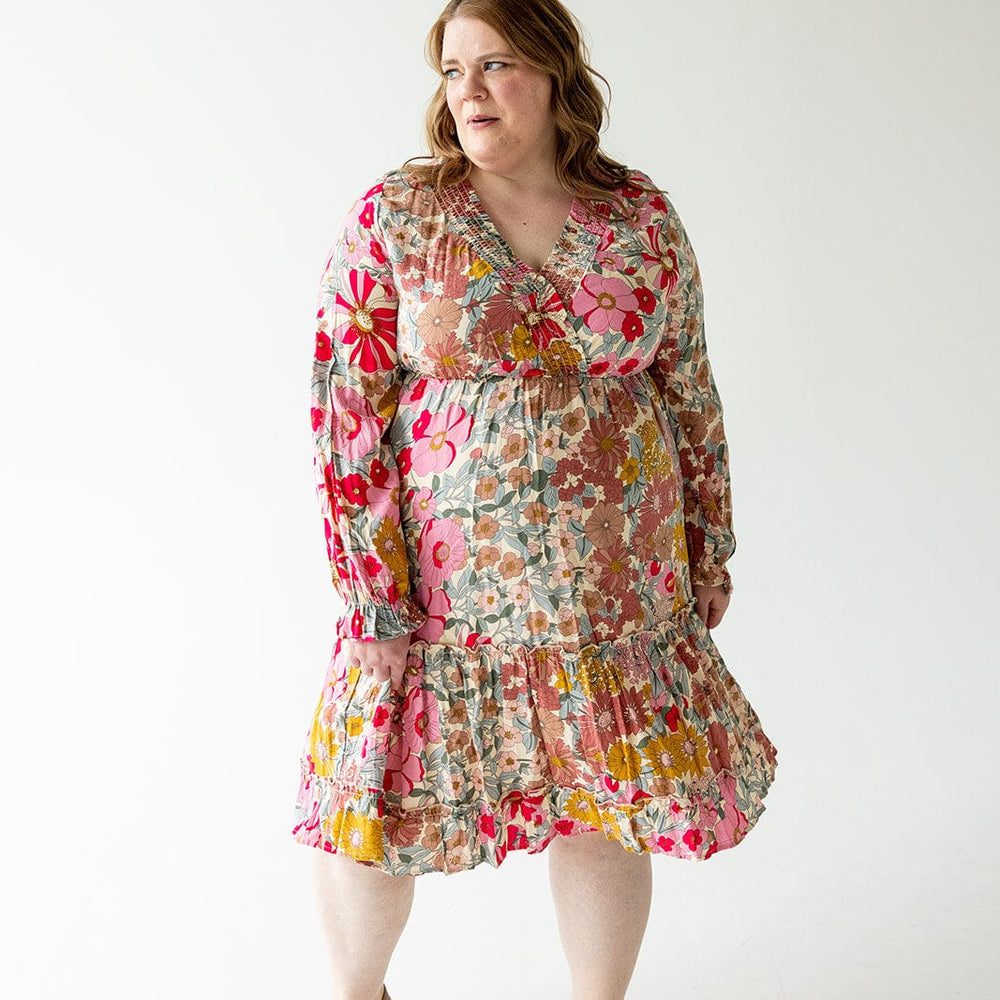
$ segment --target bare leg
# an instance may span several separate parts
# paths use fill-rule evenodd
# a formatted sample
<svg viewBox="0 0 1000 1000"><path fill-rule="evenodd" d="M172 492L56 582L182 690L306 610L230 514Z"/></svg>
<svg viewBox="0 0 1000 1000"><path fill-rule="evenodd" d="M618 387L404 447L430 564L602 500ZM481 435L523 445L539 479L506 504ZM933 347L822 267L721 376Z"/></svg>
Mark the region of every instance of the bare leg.
<svg viewBox="0 0 1000 1000"><path fill-rule="evenodd" d="M573 1000L623 1000L636 963L649 915L652 892L651 858L649 854L635 855L615 841L608 840L602 832L589 832L571 837L560 837L548 844L549 875L561 941L570 967Z"/></svg>
<svg viewBox="0 0 1000 1000"><path fill-rule="evenodd" d="M334 990L331 1000L380 1000L384 978L393 952L409 917L414 896L415 876L393 876L355 861L347 856L314 849L316 897L323 924L334 975Z"/></svg>

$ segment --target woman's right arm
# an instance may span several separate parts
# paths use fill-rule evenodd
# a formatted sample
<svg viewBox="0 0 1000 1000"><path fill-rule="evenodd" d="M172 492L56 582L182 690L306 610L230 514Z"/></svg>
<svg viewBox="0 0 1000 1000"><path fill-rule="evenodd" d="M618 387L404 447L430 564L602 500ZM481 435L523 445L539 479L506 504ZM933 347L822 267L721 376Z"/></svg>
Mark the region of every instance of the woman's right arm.
<svg viewBox="0 0 1000 1000"><path fill-rule="evenodd" d="M329 253L320 283L312 374L311 414L315 483L324 525L332 583L348 609L336 622L336 634L348 642L363 664L396 660L400 642L383 645L375 640L398 640L408 636L428 618L412 593L399 504L400 475L389 442L389 430L396 408L401 373L397 362L396 339L397 298L378 220L379 183L356 201Z"/></svg>

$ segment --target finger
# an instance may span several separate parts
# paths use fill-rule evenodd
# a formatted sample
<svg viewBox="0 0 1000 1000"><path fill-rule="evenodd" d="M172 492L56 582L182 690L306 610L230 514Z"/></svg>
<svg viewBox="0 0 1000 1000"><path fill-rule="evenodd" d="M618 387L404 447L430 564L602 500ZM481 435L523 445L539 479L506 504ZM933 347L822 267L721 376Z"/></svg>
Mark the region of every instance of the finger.
<svg viewBox="0 0 1000 1000"><path fill-rule="evenodd" d="M401 691L403 688L403 681L406 671L407 664L405 660L394 667L391 673L392 679L392 686L396 689Z"/></svg>
<svg viewBox="0 0 1000 1000"><path fill-rule="evenodd" d="M350 655L348 659L347 664L349 670L359 670L362 674L370 676L372 673L372 664L357 656Z"/></svg>

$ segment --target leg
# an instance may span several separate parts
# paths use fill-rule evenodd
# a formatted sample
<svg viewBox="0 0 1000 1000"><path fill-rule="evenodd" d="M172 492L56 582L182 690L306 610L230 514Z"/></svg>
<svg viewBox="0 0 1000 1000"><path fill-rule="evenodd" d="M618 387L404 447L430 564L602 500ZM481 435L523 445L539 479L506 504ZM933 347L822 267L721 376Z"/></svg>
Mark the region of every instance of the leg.
<svg viewBox="0 0 1000 1000"><path fill-rule="evenodd" d="M548 845L549 873L561 941L570 967L573 1000L623 1000L635 966L649 916L652 887L651 860L649 854L635 855L616 842L608 840L602 832L588 832L577 836L557 838Z"/></svg>
<svg viewBox="0 0 1000 1000"><path fill-rule="evenodd" d="M314 849L316 897L323 924L334 974L333 1000L379 1000L385 975L393 952L409 916L414 896L415 876L392 876L364 865L342 854L336 854Z"/></svg>

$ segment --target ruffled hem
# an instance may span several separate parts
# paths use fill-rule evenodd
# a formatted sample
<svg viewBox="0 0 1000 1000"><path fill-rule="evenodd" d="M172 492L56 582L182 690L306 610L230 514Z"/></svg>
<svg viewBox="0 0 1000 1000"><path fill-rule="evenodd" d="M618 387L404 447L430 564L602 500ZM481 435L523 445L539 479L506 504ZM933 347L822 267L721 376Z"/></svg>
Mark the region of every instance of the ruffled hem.
<svg viewBox="0 0 1000 1000"><path fill-rule="evenodd" d="M653 853L700 861L740 843L757 822L777 766L777 752L691 603L674 618L652 629L570 652L558 645L481 644L470 648L413 641L402 691L342 666L336 651L302 759L302 774L292 833L298 843L345 855L394 875L461 872L486 863L498 868L511 850L539 853L556 837L599 831L633 853Z"/></svg>
<svg viewBox="0 0 1000 1000"><path fill-rule="evenodd" d="M612 780L603 788L592 790L553 786L534 792L510 791L495 806L486 803L452 807L435 805L401 813L386 811L384 793L374 789L342 790L332 792L330 821L311 825L307 818L294 825L293 836L298 843L334 853L343 853L359 862L397 876L438 872L450 875L486 864L499 868L510 851L522 850L529 854L542 853L555 838L602 831L608 840L615 840L632 853L662 854L688 860L704 860L740 842L764 810L762 802L753 818L733 826L731 838L725 841L705 836L704 805L697 802L651 797ZM422 831L415 845L395 842L394 833L407 827Z"/></svg>
<svg viewBox="0 0 1000 1000"><path fill-rule="evenodd" d="M395 603L372 603L357 605L343 615L336 623L335 635L339 638L377 640L397 638L420 628L429 616L411 593Z"/></svg>

